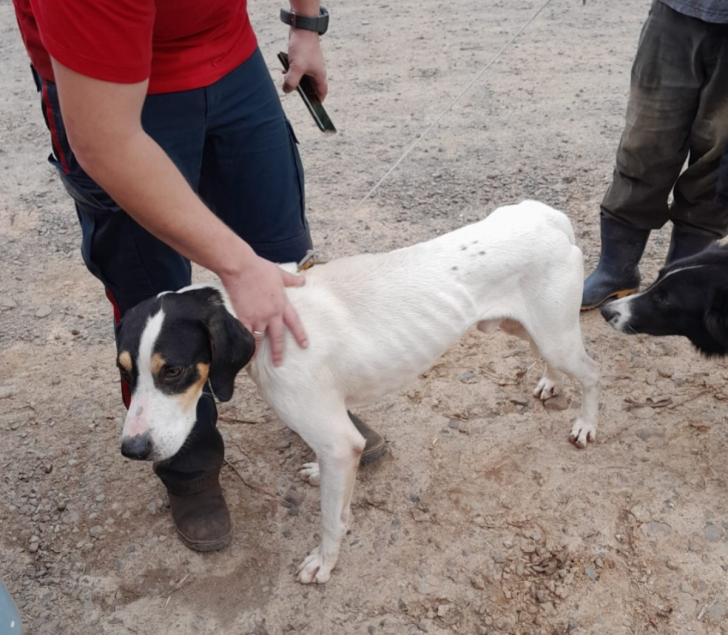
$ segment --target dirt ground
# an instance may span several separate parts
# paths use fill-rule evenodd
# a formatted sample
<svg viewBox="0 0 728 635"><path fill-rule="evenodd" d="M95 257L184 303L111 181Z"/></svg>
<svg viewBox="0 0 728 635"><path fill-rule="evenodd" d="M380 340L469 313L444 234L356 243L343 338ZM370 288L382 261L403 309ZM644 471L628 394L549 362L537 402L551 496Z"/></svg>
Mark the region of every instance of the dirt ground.
<svg viewBox="0 0 728 635"><path fill-rule="evenodd" d="M354 523L332 580L320 588L296 584L294 568L314 544L318 526L318 491L297 480L297 469L312 453L256 397L250 379L241 374L235 399L220 410L228 462L221 476L234 521L234 543L222 552L203 556L187 550L175 537L162 487L148 465L127 461L119 454L118 435L123 415L114 366L110 308L98 283L81 264L76 216L46 158L50 146L9 0L0 0L0 161L0 574L21 608L28 634L419 634L727 634L728 560L728 429L725 424L727 362L701 359L684 340L621 336L594 313L582 317L587 350L602 364L601 423L596 444L579 452L566 439L580 402L579 390L567 385L561 409L546 409L529 396L541 371L523 343L504 334L470 333L414 385L360 412L389 439L389 454L380 464L361 470L353 501ZM446 104L530 16L541 1L429 0L366 3L343 0L331 6L332 26L324 41L330 76L329 111L340 132L331 138L317 132L295 94L283 101L298 134L307 174L309 216L315 237L329 257L407 245L481 218L495 207L528 197L543 200L570 215L589 270L598 259L598 204L609 181L626 103L630 65L649 0L597 1L555 0L360 211L354 205ZM251 14L265 57L278 78L276 52L286 44L275 3L251 2ZM655 277L670 240L667 229L653 234L643 263L644 278Z"/></svg>

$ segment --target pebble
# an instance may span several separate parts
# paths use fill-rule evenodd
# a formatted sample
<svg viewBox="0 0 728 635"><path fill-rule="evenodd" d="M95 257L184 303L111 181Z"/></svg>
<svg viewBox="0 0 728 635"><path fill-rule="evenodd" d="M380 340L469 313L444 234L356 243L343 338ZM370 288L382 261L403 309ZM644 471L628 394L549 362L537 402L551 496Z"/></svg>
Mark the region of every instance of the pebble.
<svg viewBox="0 0 728 635"><path fill-rule="evenodd" d="M9 397L13 395L15 393L8 387L4 387L0 386L0 399L4 399Z"/></svg>
<svg viewBox="0 0 728 635"><path fill-rule="evenodd" d="M575 620L571 620L568 625L567 630L570 633L574 632L578 630L578 624Z"/></svg>
<svg viewBox="0 0 728 635"><path fill-rule="evenodd" d="M566 398L563 394L560 394L555 396L544 401L544 406L547 410L551 410L562 411L568 409L569 404Z"/></svg>
<svg viewBox="0 0 728 635"><path fill-rule="evenodd" d="M52 309L49 306L45 305L38 308L35 314L36 319L37 318L43 318L47 317L52 313Z"/></svg>
<svg viewBox="0 0 728 635"><path fill-rule="evenodd" d="M707 523L705 529L705 537L708 542L713 543L720 541L722 537L722 529L712 523Z"/></svg>
<svg viewBox="0 0 728 635"><path fill-rule="evenodd" d="M36 542L34 542L29 545L28 550L31 553L35 553L37 552L39 548L39 544Z"/></svg>
<svg viewBox="0 0 728 635"><path fill-rule="evenodd" d="M90 534L93 536L97 536L100 534L101 530L101 526L97 526L99 525L92 527L90 530Z"/></svg>
<svg viewBox="0 0 728 635"><path fill-rule="evenodd" d="M459 422L455 419L450 419L448 422L448 427L452 429L457 429L459 426Z"/></svg>
<svg viewBox="0 0 728 635"><path fill-rule="evenodd" d="M597 578L597 573L595 569L591 567L587 567L585 570L585 574L592 580L595 581Z"/></svg>
<svg viewBox="0 0 728 635"><path fill-rule="evenodd" d="M102 502L105 500L105 496L102 492L102 494L97 495L95 500L97 501L95 502Z"/></svg>
<svg viewBox="0 0 728 635"><path fill-rule="evenodd" d="M712 623L721 624L725 618L727 613L726 604L724 600L720 600L715 602L707 612L708 617Z"/></svg>
<svg viewBox="0 0 728 635"><path fill-rule="evenodd" d="M78 460L74 459L71 459L68 461L68 465L72 467L78 464Z"/></svg>
<svg viewBox="0 0 728 635"><path fill-rule="evenodd" d="M522 406L526 406L530 404L531 403L529 399L522 395L517 395L515 396L510 398L510 400L513 404Z"/></svg>
<svg viewBox="0 0 728 635"><path fill-rule="evenodd" d="M664 438L665 432L658 428L641 428L635 431L635 435L642 440L646 442L651 438ZM648 410L654 413L653 409L649 408L638 408L634 412L641 410Z"/></svg>
<svg viewBox="0 0 728 635"><path fill-rule="evenodd" d="M157 514L157 507L156 503L152 502L150 502L147 506L147 511L153 516Z"/></svg>
<svg viewBox="0 0 728 635"><path fill-rule="evenodd" d="M667 524L653 521L648 523L647 527L649 531L653 533L658 534L671 535L671 528Z"/></svg>
<svg viewBox="0 0 728 635"><path fill-rule="evenodd" d="M0 301L0 310L4 311L13 309L17 307L17 303L11 298L2 298Z"/></svg>
<svg viewBox="0 0 728 635"><path fill-rule="evenodd" d="M458 380L464 383L475 383L477 380L477 376L473 371L468 371L458 376Z"/></svg>
<svg viewBox="0 0 728 635"><path fill-rule="evenodd" d="M289 503L293 506L299 507L305 498L305 492L298 490L292 486L291 486L285 495L284 500Z"/></svg>

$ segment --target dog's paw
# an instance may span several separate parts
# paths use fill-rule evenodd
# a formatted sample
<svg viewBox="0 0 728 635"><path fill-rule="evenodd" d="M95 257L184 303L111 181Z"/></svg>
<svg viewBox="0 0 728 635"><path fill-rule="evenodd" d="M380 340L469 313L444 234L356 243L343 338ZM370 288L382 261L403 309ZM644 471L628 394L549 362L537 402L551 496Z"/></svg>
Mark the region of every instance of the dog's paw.
<svg viewBox="0 0 728 635"><path fill-rule="evenodd" d="M581 419L577 419L572 428L569 438L570 442L579 448L585 448L588 442L592 442L595 440L596 430L594 425L586 422Z"/></svg>
<svg viewBox="0 0 728 635"><path fill-rule="evenodd" d="M299 471L299 477L304 481L308 483L312 486L317 487L320 485L320 472L318 462L313 462L304 464Z"/></svg>
<svg viewBox="0 0 728 635"><path fill-rule="evenodd" d="M534 391L533 396L544 401L555 396L560 393L560 388L557 382L544 376L539 381L535 390Z"/></svg>
<svg viewBox="0 0 728 635"><path fill-rule="evenodd" d="M320 552L320 547L315 547L300 565L297 572L297 577L298 581L304 584L308 584L312 583L323 584L329 580L333 566L328 566L324 564L322 556Z"/></svg>

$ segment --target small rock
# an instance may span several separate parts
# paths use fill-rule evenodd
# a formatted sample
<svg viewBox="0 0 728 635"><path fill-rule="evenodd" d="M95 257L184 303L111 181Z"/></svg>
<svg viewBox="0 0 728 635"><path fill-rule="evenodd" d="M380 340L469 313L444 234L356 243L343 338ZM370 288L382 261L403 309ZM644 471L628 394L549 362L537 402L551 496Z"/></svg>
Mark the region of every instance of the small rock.
<svg viewBox="0 0 728 635"><path fill-rule="evenodd" d="M722 529L718 526L711 523L707 523L705 529L705 537L708 542L713 543L720 541L722 537Z"/></svg>
<svg viewBox="0 0 728 635"><path fill-rule="evenodd" d="M531 403L529 399L522 395L517 395L515 396L510 398L510 400L513 404L523 406L527 406Z"/></svg>
<svg viewBox="0 0 728 635"><path fill-rule="evenodd" d="M4 399L12 396L15 393L9 388L0 386L0 399Z"/></svg>
<svg viewBox="0 0 728 635"><path fill-rule="evenodd" d="M555 396L544 401L544 407L548 410L555 410L562 411L568 409L569 404L566 398L563 394L560 394Z"/></svg>
<svg viewBox="0 0 728 635"><path fill-rule="evenodd" d="M635 431L635 435L639 438L645 442L654 437L657 438L664 438L664 431L660 429L656 428L641 428ZM639 410L645 410L654 411L650 408L640 408L633 411L633 414Z"/></svg>
<svg viewBox="0 0 728 635"><path fill-rule="evenodd" d="M459 421L458 421L455 419L450 419L448 422L448 427L452 429L457 429L459 426Z"/></svg>
<svg viewBox="0 0 728 635"><path fill-rule="evenodd" d="M574 620L570 620L567 629L568 633L570 633L574 632L578 630L578 623Z"/></svg>
<svg viewBox="0 0 728 635"><path fill-rule="evenodd" d="M51 463L47 463L45 464L44 465L44 471L46 474L50 474L51 473L53 469L53 465Z"/></svg>
<svg viewBox="0 0 728 635"><path fill-rule="evenodd" d="M155 502L151 502L146 506L147 510L150 515L155 516L157 513L157 506Z"/></svg>
<svg viewBox="0 0 728 635"><path fill-rule="evenodd" d="M13 309L17 307L17 303L11 298L2 298L0 301L0 310L4 311Z"/></svg>
<svg viewBox="0 0 728 635"><path fill-rule="evenodd" d="M650 532L657 534L663 534L667 536L671 534L671 528L667 524L653 521L648 523L647 527Z"/></svg>
<svg viewBox="0 0 728 635"><path fill-rule="evenodd" d="M291 516L298 516L299 514L299 507L294 505L292 505L288 510L288 515Z"/></svg>
<svg viewBox="0 0 728 635"><path fill-rule="evenodd" d="M31 553L35 553L37 552L39 548L39 544L36 542L32 542L28 547L28 551Z"/></svg>
<svg viewBox="0 0 728 635"><path fill-rule="evenodd" d="M446 604L442 604L437 607L437 613L438 617L443 617L449 612L450 608L450 606Z"/></svg>
<svg viewBox="0 0 728 635"><path fill-rule="evenodd" d="M43 306L38 308L35 314L36 319L37 318L43 318L47 317L52 313L52 309L48 306Z"/></svg>
<svg viewBox="0 0 728 635"><path fill-rule="evenodd" d="M101 530L101 526L97 526L99 525L93 527L89 530L91 535L93 536L97 536L100 534Z"/></svg>
<svg viewBox="0 0 728 635"><path fill-rule="evenodd" d="M721 624L725 618L727 613L726 604L724 600L720 600L715 602L708 610L707 615L710 621L715 624Z"/></svg>
<svg viewBox="0 0 728 635"><path fill-rule="evenodd" d="M303 501L305 497L305 492L298 490L292 486L291 486L285 495L284 500L289 503L293 506L299 507Z"/></svg>
<svg viewBox="0 0 728 635"><path fill-rule="evenodd" d="M475 383L477 380L477 376L473 371L468 371L458 376L458 380L464 383Z"/></svg>
<svg viewBox="0 0 728 635"><path fill-rule="evenodd" d="M68 465L72 467L78 464L78 460L74 459L71 459L68 461Z"/></svg>
<svg viewBox="0 0 728 635"><path fill-rule="evenodd" d="M475 589L479 590L483 590L485 589L485 585L482 577L480 576L474 576L471 580L471 584Z"/></svg>
<svg viewBox="0 0 728 635"><path fill-rule="evenodd" d="M592 580L595 581L597 578L597 573L595 569L591 567L587 567L585 570L585 574Z"/></svg>
<svg viewBox="0 0 728 635"><path fill-rule="evenodd" d="M126 553L132 553L136 551L136 549L135 545L131 544L126 547Z"/></svg>
<svg viewBox="0 0 728 635"><path fill-rule="evenodd" d="M102 494L97 495L95 500L97 501L95 502L102 502L105 500L105 496L102 492Z"/></svg>

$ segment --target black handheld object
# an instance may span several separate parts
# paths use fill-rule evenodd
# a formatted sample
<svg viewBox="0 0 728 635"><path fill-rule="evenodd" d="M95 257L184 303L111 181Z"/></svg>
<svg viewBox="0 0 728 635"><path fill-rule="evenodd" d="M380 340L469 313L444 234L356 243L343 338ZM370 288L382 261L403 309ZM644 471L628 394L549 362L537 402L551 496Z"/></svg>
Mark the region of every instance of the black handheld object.
<svg viewBox="0 0 728 635"><path fill-rule="evenodd" d="M306 75L303 75L296 89L318 127L323 133L335 133L336 129L312 87L310 79ZM287 53L279 52L278 57L286 72L289 70L290 66Z"/></svg>

